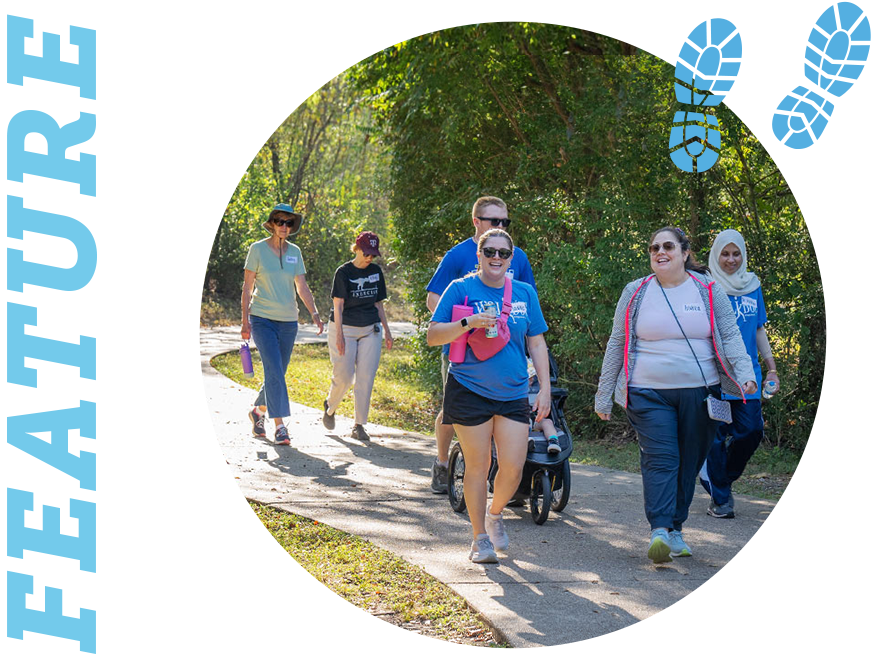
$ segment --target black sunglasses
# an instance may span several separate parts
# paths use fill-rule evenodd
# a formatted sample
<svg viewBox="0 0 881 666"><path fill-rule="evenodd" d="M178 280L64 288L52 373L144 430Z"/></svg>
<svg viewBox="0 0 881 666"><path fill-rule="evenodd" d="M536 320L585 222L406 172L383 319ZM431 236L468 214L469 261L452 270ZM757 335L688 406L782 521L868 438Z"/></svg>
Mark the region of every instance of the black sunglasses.
<svg viewBox="0 0 881 666"><path fill-rule="evenodd" d="M503 228L507 228L510 224L511 220L507 218L501 218L483 217L477 216L477 219L484 221L489 221L493 227L497 227L501 225Z"/></svg>
<svg viewBox="0 0 881 666"><path fill-rule="evenodd" d="M497 255L503 260L509 259L512 255L514 251L504 248L500 248L484 247L482 249L483 255L487 258L493 258Z"/></svg>
<svg viewBox="0 0 881 666"><path fill-rule="evenodd" d="M663 248L667 252L672 252L678 245L677 243L670 241L666 241L661 244L657 243L650 245L648 249L651 254L656 254Z"/></svg>
<svg viewBox="0 0 881 666"><path fill-rule="evenodd" d="M301 222L301 218L297 217L285 219L275 218L271 219L272 223L277 226L286 226L290 228L299 228Z"/></svg>

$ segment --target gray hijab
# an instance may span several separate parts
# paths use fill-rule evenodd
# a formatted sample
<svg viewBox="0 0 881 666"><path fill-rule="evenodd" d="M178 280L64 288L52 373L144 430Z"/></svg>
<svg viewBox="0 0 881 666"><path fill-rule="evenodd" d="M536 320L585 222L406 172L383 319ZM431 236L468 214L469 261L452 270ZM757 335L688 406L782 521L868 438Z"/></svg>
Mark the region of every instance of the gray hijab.
<svg viewBox="0 0 881 666"><path fill-rule="evenodd" d="M727 229L718 234L711 249L709 260L709 269L714 280L721 285L729 296L741 296L749 293L759 288L760 284L759 278L753 273L746 270L747 264L747 253L744 239L740 233L733 229ZM730 243L735 244L740 250L743 260L737 271L730 275L723 270L719 262L722 250Z"/></svg>

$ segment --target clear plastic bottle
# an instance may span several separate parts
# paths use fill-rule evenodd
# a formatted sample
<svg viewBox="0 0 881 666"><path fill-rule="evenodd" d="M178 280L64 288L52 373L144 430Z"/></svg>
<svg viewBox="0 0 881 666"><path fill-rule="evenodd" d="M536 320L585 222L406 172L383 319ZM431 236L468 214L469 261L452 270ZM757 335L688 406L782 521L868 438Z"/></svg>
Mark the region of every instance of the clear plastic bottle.
<svg viewBox="0 0 881 666"><path fill-rule="evenodd" d="M762 398L769 399L775 395L778 389L777 382L773 380L769 380L765 382L762 391Z"/></svg>

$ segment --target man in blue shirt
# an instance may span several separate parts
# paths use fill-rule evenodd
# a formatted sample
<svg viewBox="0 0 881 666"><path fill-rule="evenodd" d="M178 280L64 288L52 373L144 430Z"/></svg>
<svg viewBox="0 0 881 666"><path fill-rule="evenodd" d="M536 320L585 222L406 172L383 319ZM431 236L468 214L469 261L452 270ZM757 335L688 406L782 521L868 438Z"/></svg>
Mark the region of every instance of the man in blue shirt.
<svg viewBox="0 0 881 666"><path fill-rule="evenodd" d="M510 223L506 203L497 197L485 196L479 198L472 207L472 223L474 227L474 235L447 251L426 288L427 293L426 304L430 312L434 312L442 294L452 281L463 277L478 268L477 249L477 241L483 233L495 227L507 230ZM432 492L440 494L447 492L447 470L449 455L449 450L454 434L453 426L442 422L443 412L437 415L435 426L437 449L437 457L432 466L432 477L431 486ZM522 281L536 287L531 267L525 252L515 247L511 265L508 275L514 279ZM448 355L442 352L442 378L445 386L449 363Z"/></svg>

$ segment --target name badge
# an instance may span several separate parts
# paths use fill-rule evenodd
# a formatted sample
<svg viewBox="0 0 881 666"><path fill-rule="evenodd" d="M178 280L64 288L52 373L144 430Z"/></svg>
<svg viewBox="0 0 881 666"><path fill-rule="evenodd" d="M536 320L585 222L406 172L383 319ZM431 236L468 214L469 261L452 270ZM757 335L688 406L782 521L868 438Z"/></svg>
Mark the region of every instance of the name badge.
<svg viewBox="0 0 881 666"><path fill-rule="evenodd" d="M370 283L374 283L379 281L379 273L374 273L369 276L368 280Z"/></svg>
<svg viewBox="0 0 881 666"><path fill-rule="evenodd" d="M293 264L297 264L298 262L298 257L294 256L286 256L285 259L286 263Z"/></svg>

